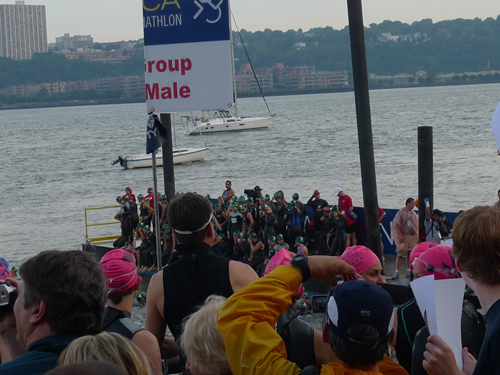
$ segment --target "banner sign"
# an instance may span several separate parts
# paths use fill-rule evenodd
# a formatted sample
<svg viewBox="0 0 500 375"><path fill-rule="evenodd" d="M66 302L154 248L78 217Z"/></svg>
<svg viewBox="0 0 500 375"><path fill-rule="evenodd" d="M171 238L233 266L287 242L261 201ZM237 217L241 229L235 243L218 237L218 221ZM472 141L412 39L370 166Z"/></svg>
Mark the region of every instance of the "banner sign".
<svg viewBox="0 0 500 375"><path fill-rule="evenodd" d="M157 113L217 109L227 109L233 105L232 59L230 35L229 8L228 0L143 0L144 44L144 62L147 108L155 107Z"/></svg>

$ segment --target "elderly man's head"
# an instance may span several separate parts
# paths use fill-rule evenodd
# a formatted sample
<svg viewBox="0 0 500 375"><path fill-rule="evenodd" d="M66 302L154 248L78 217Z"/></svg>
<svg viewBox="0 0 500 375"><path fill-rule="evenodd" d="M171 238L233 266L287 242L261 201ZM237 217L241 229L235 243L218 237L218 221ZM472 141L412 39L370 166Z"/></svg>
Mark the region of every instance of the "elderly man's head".
<svg viewBox="0 0 500 375"><path fill-rule="evenodd" d="M186 367L193 375L231 374L229 365L223 340L217 325L220 310L226 299L221 296L213 295L208 297L202 307L194 313L185 321L180 341L181 346L187 358Z"/></svg>
<svg viewBox="0 0 500 375"><path fill-rule="evenodd" d="M56 333L94 334L99 333L106 300L106 284L98 265L88 254L81 251L44 251L27 261L20 267L19 272L23 280L19 287L19 296L14 306L14 311L18 333L18 340L27 347L33 337L41 338Z"/></svg>

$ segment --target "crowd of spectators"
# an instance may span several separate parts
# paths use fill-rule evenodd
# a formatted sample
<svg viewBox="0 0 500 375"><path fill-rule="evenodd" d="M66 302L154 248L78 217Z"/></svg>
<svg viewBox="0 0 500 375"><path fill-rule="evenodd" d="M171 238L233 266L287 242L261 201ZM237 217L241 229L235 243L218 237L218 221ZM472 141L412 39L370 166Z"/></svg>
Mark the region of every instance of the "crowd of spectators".
<svg viewBox="0 0 500 375"><path fill-rule="evenodd" d="M412 279L432 275L436 281L463 278L468 287L464 294L461 329L462 366L458 366L452 349L439 335L430 335L414 298L396 307L385 288L381 260L369 248L356 244L357 223L350 198L339 188L335 190L339 203L331 207L316 190L308 203L314 211L314 220L308 221L297 193L288 205L281 190L270 199L256 187L253 196L236 198L230 181L226 181L226 189L216 203L195 193L178 195L167 204L155 205L153 195L147 200L139 194L140 205L136 210L140 221L123 224L121 243L97 263L84 251L43 251L26 261L19 269L20 280L12 275L7 261L0 259L0 374L116 374L141 375L166 373L165 359L178 357L181 372L187 374L391 374L472 375L500 373L500 332L500 211L498 207L478 206L461 213L453 224L453 247L441 244L444 222L440 211L427 209L426 227L440 231L439 239L432 234L424 241L413 243L409 236L419 235L411 209L415 202L410 198L392 227L401 260L406 256ZM156 207L162 210L162 251L170 251L149 283L144 329L131 319L131 311L141 283L140 271L152 267L142 255L146 248L134 247L135 236L150 244L142 230L149 230L146 220L155 218L150 212ZM321 330L314 330L295 311L310 278L329 283L332 288L325 298L325 322ZM120 221L132 219L132 191L128 188L127 195L121 198ZM330 253L328 241L344 231L346 248ZM470 295L477 296L480 306L473 304ZM165 241L167 227L171 243ZM174 338L166 337L167 327ZM327 233L322 225L328 221Z"/></svg>

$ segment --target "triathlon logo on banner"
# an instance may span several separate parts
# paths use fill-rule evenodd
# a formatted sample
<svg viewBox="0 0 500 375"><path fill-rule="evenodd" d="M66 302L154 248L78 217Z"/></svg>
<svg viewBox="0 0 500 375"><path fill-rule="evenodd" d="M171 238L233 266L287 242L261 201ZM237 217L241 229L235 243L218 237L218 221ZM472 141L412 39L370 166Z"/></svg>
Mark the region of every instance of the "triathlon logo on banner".
<svg viewBox="0 0 500 375"><path fill-rule="evenodd" d="M229 7L228 0L143 0L144 51L144 64L147 108L154 107L161 113L198 110L225 109L233 106L232 58L230 36Z"/></svg>

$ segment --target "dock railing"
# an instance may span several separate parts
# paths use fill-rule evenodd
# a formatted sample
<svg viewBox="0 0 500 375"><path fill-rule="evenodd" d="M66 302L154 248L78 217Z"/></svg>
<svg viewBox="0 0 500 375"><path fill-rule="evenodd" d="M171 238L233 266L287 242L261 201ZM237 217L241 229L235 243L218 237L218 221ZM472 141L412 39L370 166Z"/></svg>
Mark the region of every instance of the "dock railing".
<svg viewBox="0 0 500 375"><path fill-rule="evenodd" d="M104 210L114 209L121 207L118 205L114 205L112 206L107 206L95 207L85 208L85 224L86 238L87 242L96 242L109 241L114 240L120 238L120 235L108 236L93 237L89 237L89 228L94 227L120 224L120 221L106 222L95 222L89 223L89 211ZM110 217L114 217L114 213L113 215ZM109 217L111 216L106 216Z"/></svg>

